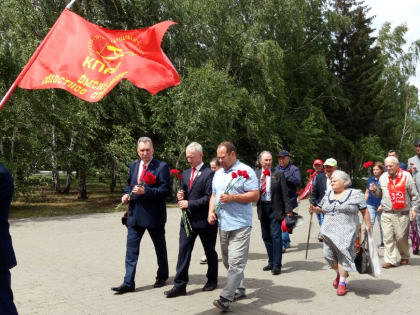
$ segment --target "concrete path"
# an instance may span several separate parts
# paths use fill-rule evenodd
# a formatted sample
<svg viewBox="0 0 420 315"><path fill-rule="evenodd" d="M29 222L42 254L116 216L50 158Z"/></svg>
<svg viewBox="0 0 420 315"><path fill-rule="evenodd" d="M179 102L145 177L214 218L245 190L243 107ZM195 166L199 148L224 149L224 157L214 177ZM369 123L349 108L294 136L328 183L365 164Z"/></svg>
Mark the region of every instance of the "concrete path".
<svg viewBox="0 0 420 315"><path fill-rule="evenodd" d="M171 288L176 265L180 214L178 209L168 209L168 222L166 227L170 274L167 287L152 289L156 272L156 258L150 237L146 233L142 241L136 279L136 292L119 296L113 295L110 287L121 284L124 273L124 264L126 229L120 222L121 213L112 213L42 219L11 220L11 232L19 265L12 270L12 283L16 304L20 314L155 314L221 314L212 304L212 300L217 298L226 281L226 271L220 261L219 268L219 288L212 292L202 292L201 288L206 282L206 266L198 263L204 251L198 239L190 268L190 283L187 296L169 299L162 292ZM328 267L323 259L322 244L315 239L319 228L315 216L308 260L304 260L309 218L306 210L308 205L306 200L300 207L299 213L305 217L305 223L292 234L292 246L283 257L282 275L275 276L261 270L268 263L261 236L259 222L255 214L248 264L245 271L247 290L247 298L231 305L232 313L239 314L420 314L420 256L413 256L410 260L410 265L383 271L381 278L376 279L367 275L351 274L348 286L350 290L346 296L338 298L332 285L335 274ZM374 237L378 238L378 228L376 224ZM220 248L218 243L216 248L220 254Z"/></svg>

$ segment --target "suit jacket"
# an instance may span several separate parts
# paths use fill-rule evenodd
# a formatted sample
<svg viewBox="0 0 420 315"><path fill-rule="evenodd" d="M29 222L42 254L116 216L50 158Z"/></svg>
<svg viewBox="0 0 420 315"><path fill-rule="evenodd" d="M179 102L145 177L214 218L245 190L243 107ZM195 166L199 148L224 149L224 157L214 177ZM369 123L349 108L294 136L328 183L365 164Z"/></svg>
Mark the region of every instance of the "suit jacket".
<svg viewBox="0 0 420 315"><path fill-rule="evenodd" d="M142 195L137 195L133 194L130 199L129 214L127 221L127 226L133 226L136 224L141 227L150 228L154 228L164 226L167 218L166 203L166 198L170 192L170 177L169 168L166 163L153 158L149 164L145 172L149 172L156 176L156 183L151 185L145 184L145 193ZM137 160L130 165L130 169L126 187L124 191L128 194L131 192L135 185L138 185L138 173L141 160Z"/></svg>
<svg viewBox="0 0 420 315"><path fill-rule="evenodd" d="M311 200L311 204L315 206L318 206L323 198L325 194L327 187L327 175L323 172L321 172L315 176L312 188Z"/></svg>
<svg viewBox="0 0 420 315"><path fill-rule="evenodd" d="M271 168L271 186L270 184L271 191L271 199L272 209L274 212L276 220L282 220L286 213L292 212L292 208L290 204L288 194L288 188L285 177L283 172L282 172L277 169ZM258 218L261 219L262 211L261 196L257 203L257 208ZM259 169L255 172L259 182L259 186L261 186L261 169Z"/></svg>
<svg viewBox="0 0 420 315"><path fill-rule="evenodd" d="M12 268L17 264L15 255L12 244L12 240L9 231L9 226L8 219L10 207L14 190L13 180L10 174L0 161L0 272L5 272Z"/></svg>
<svg viewBox="0 0 420 315"><path fill-rule="evenodd" d="M209 208L209 201L212 194L212 183L214 172L210 168L205 165L203 165L197 174L190 190L189 185L192 169L191 167L183 172L181 185L184 192L184 199L188 200L188 203L190 212L188 215L192 228L204 228L209 226L207 219Z"/></svg>
<svg viewBox="0 0 420 315"><path fill-rule="evenodd" d="M286 182L288 189L288 193L289 201L293 209L297 207L298 206L297 202L297 198L298 196L296 191L298 186L301 185L301 176L299 168L294 165L290 163L289 163L287 167L284 170L280 169L280 164L277 168L277 170L284 172L284 177L285 175Z"/></svg>

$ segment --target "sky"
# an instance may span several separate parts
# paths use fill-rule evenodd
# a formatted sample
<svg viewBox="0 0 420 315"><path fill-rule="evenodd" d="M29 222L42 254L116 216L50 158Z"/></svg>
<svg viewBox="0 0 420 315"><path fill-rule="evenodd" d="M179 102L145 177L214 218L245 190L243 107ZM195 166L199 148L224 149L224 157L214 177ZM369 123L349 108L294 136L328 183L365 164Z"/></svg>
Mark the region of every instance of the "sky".
<svg viewBox="0 0 420 315"><path fill-rule="evenodd" d="M378 29L382 26L384 22L391 22L391 26L394 27L404 23L408 26L408 31L406 34L406 39L408 43L410 43L420 38L420 0L364 0L365 4L371 7L370 14L376 16L373 21L373 27ZM416 77L411 78L410 82L420 90L420 61L417 65L417 72Z"/></svg>

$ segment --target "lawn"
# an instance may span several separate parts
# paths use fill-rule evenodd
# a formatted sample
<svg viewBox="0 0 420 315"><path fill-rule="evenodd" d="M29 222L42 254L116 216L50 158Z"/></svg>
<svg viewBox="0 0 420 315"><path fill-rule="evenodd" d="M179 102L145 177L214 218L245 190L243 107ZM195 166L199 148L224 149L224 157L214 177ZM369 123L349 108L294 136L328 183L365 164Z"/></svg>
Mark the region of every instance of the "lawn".
<svg viewBox="0 0 420 315"><path fill-rule="evenodd" d="M114 193L110 193L110 186L108 181L100 181L95 177L88 177L87 184L88 199L84 200L78 199L78 182L74 180L71 187L70 193L66 194L60 193L57 194L50 185L38 185L25 188L25 197L17 192L15 199L12 203L9 218L16 219L38 217L48 217L68 215L114 212L119 210L114 209L120 202L124 186L122 183L118 183ZM167 202L167 207L175 207L176 204ZM61 179L61 187L65 186L64 179ZM50 177L44 177L45 182L49 182ZM35 181L39 183L39 176Z"/></svg>
<svg viewBox="0 0 420 315"><path fill-rule="evenodd" d="M99 182L98 178L93 177L88 179L87 184L88 199L84 200L78 199L78 185L77 181L72 182L71 190L69 194L56 193L51 186L32 186L27 190L28 194L25 198L19 197L11 203L10 218L51 217L49 216L71 215L91 213L97 213L110 212L114 211L120 200L123 189L123 185L118 185L112 195L110 191L108 182ZM64 181L61 183L64 188Z"/></svg>

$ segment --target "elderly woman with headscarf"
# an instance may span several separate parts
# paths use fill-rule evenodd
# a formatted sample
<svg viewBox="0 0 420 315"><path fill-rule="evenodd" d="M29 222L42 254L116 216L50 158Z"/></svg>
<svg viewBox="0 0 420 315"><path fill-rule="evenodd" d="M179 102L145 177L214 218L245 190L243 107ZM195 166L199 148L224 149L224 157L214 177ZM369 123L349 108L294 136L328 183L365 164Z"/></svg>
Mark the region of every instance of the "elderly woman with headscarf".
<svg viewBox="0 0 420 315"><path fill-rule="evenodd" d="M350 271L356 271L355 262L355 243L359 222L358 212L361 211L368 229L370 229L370 220L363 192L360 190L349 188L351 184L351 180L348 174L343 171L337 170L332 174L331 181L332 190L326 193L318 207L313 207L312 211L318 213L324 213L324 220L321 229L321 234L324 240L324 254L325 258L332 269L336 270L336 277L332 285L337 289L337 295L345 295L347 291L347 287L346 280Z"/></svg>

